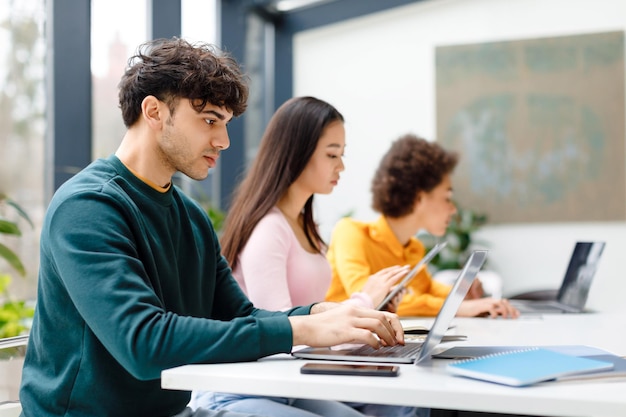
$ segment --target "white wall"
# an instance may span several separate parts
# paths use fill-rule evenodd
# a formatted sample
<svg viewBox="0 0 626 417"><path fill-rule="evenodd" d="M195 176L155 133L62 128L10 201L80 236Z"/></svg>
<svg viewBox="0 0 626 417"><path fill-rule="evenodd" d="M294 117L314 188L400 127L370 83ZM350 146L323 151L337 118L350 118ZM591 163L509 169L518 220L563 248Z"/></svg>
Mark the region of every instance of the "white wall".
<svg viewBox="0 0 626 417"><path fill-rule="evenodd" d="M324 238L328 237L336 220L350 211L359 219L372 219L376 215L371 211L369 187L373 171L392 140L405 133L412 132L434 141L436 132L434 62L434 50L436 46L622 30L626 29L626 0L430 0L302 33L294 39L294 95L314 95L335 105L345 115L347 132L346 169L336 190L329 196L317 196L317 213ZM626 222L610 223L528 224L495 225L484 228L479 235L490 243L490 268L503 275L505 295L529 289L555 287L560 284L575 240L605 240L607 244L602 261L591 290L588 307L607 310L626 309Z"/></svg>

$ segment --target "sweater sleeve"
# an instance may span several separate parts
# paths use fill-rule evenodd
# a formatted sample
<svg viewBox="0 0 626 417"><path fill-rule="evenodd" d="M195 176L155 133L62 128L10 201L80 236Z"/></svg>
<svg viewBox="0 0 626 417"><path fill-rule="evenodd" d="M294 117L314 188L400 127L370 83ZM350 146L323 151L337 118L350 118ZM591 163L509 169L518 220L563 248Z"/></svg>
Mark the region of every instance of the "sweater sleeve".
<svg viewBox="0 0 626 417"><path fill-rule="evenodd" d="M364 292L358 292L352 294L349 299L344 301L343 303L357 306L367 308L374 309L374 304L372 298L368 294Z"/></svg>
<svg viewBox="0 0 626 417"><path fill-rule="evenodd" d="M281 311L292 308L294 304L291 299L287 277L287 266L291 232L288 225L280 219L278 214L271 213L263 218L256 226L245 247L239 256L239 268L248 296L257 307L269 310Z"/></svg>
<svg viewBox="0 0 626 417"><path fill-rule="evenodd" d="M255 309L238 287L224 258L220 255L214 232L210 226L198 233L204 241L190 247L205 248L204 256L194 257L193 275L206 275L206 287L198 287L198 291L183 288L175 277L154 278L171 265L172 259L159 255L165 252L157 241L152 242L149 228L144 231L138 221L136 229L129 228L128 216L143 217L128 211L129 207L120 207L116 198L98 193L85 193L67 200L55 210L46 230L42 232L43 238L51 242L54 250L43 252L42 256L50 259L47 272L62 279L62 285L49 290L47 296L53 297L52 291L63 291L69 298L63 302L61 294L56 297L55 313L59 332L65 324L72 329L68 336L77 338L68 342L76 351L84 340L81 331L93 335L120 364L137 379L157 379L163 369L190 363L213 363L254 360L267 355L291 351L293 336L287 314L308 314L310 307L294 309L284 313ZM188 298L195 293L192 303L205 305L196 313L190 311L182 298L176 296L179 292ZM161 268L152 268L161 261Z"/></svg>

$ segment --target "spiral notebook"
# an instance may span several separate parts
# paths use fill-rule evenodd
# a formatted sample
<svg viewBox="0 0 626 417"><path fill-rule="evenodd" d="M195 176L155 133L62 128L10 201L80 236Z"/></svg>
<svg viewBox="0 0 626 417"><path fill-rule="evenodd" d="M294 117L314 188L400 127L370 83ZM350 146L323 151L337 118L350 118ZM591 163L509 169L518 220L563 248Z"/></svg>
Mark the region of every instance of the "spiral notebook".
<svg viewBox="0 0 626 417"><path fill-rule="evenodd" d="M613 363L569 355L542 348L528 348L530 349L517 350L478 357L471 359L453 362L447 365L446 369L452 374L511 386L526 386L567 376L597 372L612 369Z"/></svg>

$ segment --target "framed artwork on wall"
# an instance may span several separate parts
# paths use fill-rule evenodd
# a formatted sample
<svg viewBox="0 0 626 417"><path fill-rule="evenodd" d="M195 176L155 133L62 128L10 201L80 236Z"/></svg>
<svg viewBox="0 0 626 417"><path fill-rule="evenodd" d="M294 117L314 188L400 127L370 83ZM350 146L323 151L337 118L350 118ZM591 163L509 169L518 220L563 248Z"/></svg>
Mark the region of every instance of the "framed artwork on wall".
<svg viewBox="0 0 626 417"><path fill-rule="evenodd" d="M446 148L458 150L461 158L454 175L455 197L462 205L486 213L492 223L599 221L617 221L626 219L624 31L558 37L459 45L440 46L436 48L436 93L437 139Z"/></svg>

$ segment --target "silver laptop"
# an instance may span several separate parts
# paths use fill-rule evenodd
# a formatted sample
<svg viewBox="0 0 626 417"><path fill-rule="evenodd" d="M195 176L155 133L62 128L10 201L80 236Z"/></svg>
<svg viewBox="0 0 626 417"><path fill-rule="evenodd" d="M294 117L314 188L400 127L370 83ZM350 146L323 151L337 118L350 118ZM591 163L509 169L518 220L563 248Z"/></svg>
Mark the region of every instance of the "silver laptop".
<svg viewBox="0 0 626 417"><path fill-rule="evenodd" d="M376 308L378 310L383 310L392 299L401 291L406 288L406 287L424 265L428 264L448 243L444 241L437 244L420 260L402 280L399 284L394 287L389 293L379 304Z"/></svg>
<svg viewBox="0 0 626 417"><path fill-rule="evenodd" d="M360 345L347 348L338 347L332 348L314 348L308 347L292 352L293 357L308 359L365 362L390 363L419 363L429 359L435 347L442 341L446 331L449 327L477 274L484 263L487 255L487 251L481 250L472 252L460 273L452 289L448 295L428 334L423 342L407 342L404 346L398 345L375 349L367 345Z"/></svg>
<svg viewBox="0 0 626 417"><path fill-rule="evenodd" d="M583 313L588 296L591 284L599 263L606 242L577 242L561 285L558 291L547 291L543 292L548 299L536 299L541 297L539 291L526 293L526 297L535 299L524 299L524 294L515 296L510 299L511 304L517 308L523 314L576 313Z"/></svg>

